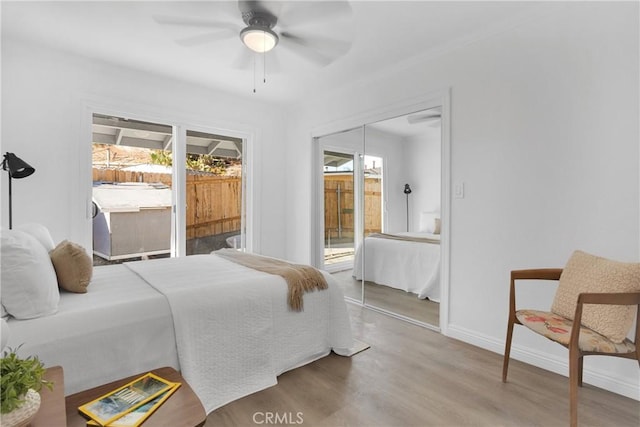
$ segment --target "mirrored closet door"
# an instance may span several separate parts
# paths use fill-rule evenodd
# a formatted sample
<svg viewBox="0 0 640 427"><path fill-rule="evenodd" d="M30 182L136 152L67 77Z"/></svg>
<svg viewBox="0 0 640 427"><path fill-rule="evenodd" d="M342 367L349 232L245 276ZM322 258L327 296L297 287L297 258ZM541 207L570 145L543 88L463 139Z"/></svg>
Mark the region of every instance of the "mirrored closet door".
<svg viewBox="0 0 640 427"><path fill-rule="evenodd" d="M364 279L365 304L434 327L439 327L440 275L440 214L441 190L441 110L437 108L413 113L365 125L365 159L370 159L370 168L365 167L365 179L371 181L371 187L365 186L365 222L372 225L371 230L365 230L362 253L363 272L358 271L356 277ZM372 186L379 183L380 197ZM377 223L376 215L382 219Z"/></svg>
<svg viewBox="0 0 640 427"><path fill-rule="evenodd" d="M323 268L331 272L343 288L345 296L371 307L432 327L439 327L440 276L441 146L441 108L433 108L369 124L353 129L317 138L323 161L323 233L324 247Z"/></svg>

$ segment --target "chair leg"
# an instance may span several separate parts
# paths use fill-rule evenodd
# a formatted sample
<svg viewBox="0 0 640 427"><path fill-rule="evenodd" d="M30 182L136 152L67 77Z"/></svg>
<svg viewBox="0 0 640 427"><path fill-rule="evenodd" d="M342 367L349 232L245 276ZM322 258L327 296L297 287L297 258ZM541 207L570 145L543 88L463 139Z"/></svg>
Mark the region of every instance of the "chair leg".
<svg viewBox="0 0 640 427"><path fill-rule="evenodd" d="M502 382L506 382L509 362L510 356L510 350L512 341L512 337L514 325L514 319L510 316L509 318L507 332L505 347L503 365Z"/></svg>
<svg viewBox="0 0 640 427"><path fill-rule="evenodd" d="M578 351L571 351L570 348L569 361L569 367L570 411L570 427L577 427L578 391L579 384L581 373L581 364L582 358L578 353Z"/></svg>
<svg viewBox="0 0 640 427"><path fill-rule="evenodd" d="M583 357L579 357L578 360L578 386L581 387L583 386L583 363L584 359Z"/></svg>

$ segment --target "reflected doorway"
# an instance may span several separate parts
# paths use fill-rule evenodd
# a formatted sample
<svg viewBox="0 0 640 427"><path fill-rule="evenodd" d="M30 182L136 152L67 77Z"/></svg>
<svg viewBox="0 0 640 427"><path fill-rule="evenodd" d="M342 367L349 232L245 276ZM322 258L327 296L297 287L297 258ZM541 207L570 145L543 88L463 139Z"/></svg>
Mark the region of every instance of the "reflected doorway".
<svg viewBox="0 0 640 427"><path fill-rule="evenodd" d="M323 154L324 162L323 180L324 184L324 262L325 268L334 271L343 270L350 267L353 263L355 248L355 207L354 190L355 186L354 167L354 155L335 151L325 150Z"/></svg>

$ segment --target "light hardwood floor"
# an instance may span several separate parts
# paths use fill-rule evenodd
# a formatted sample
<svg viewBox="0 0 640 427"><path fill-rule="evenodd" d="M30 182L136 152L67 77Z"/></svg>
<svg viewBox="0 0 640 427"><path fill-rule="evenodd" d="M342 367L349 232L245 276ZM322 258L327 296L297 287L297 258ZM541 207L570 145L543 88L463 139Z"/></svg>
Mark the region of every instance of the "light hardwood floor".
<svg viewBox="0 0 640 427"><path fill-rule="evenodd" d="M439 325L439 303L424 299L420 299L414 294L371 282L365 281L365 300L368 305L386 310L433 326L437 328ZM342 288L345 295L361 301L362 291L361 281L357 280L353 278L351 269L331 274Z"/></svg>
<svg viewBox="0 0 640 427"><path fill-rule="evenodd" d="M279 384L219 408L208 416L206 426L242 426L273 425L265 423L265 415L286 417L286 421L275 425L332 426L565 426L569 423L567 378L517 361L511 360L508 384L501 383L502 356L443 336L439 333L348 303L354 336L370 344L371 348L350 358L330 355L310 364L283 374L278 378ZM640 426L640 403L586 384L579 391L579 425L584 426Z"/></svg>

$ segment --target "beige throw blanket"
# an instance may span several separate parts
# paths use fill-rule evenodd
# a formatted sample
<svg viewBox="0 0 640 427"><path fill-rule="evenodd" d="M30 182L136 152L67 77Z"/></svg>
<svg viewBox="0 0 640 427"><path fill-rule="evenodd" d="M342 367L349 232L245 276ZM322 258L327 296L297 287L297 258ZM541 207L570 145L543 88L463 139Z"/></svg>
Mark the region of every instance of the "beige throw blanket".
<svg viewBox="0 0 640 427"><path fill-rule="evenodd" d="M327 289L328 285L322 273L311 266L295 264L276 259L238 251L234 249L222 249L214 252L214 254L233 262L266 273L278 275L284 278L288 286L288 303L291 309L295 311L303 311L303 294L310 291Z"/></svg>
<svg viewBox="0 0 640 427"><path fill-rule="evenodd" d="M424 237L417 237L409 236L397 235L382 233L373 233L366 237L384 238L388 239L408 241L419 242L425 243L440 244L440 240Z"/></svg>

